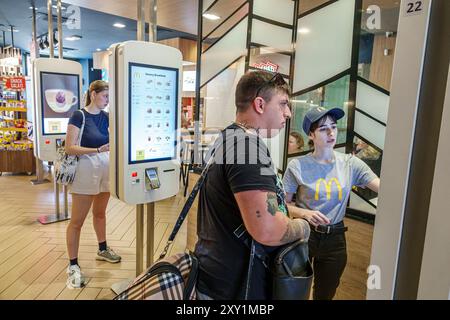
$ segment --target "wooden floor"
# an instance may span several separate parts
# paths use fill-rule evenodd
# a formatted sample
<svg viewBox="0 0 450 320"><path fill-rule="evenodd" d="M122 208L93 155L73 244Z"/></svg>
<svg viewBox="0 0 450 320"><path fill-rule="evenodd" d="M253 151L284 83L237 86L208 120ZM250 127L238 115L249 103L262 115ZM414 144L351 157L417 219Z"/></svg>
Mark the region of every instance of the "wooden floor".
<svg viewBox="0 0 450 320"><path fill-rule="evenodd" d="M102 261L96 261L95 257L98 247L90 213L83 227L80 242L79 263L88 279L86 288L69 290L65 284L67 278L66 271L68 260L66 252L65 235L68 221L45 225L35 221L40 214L50 214L54 212L53 184L49 183L32 187L29 176L0 176L0 299L111 299L115 294L109 289L112 284L135 276L135 207L126 205L118 200L111 198L107 211L107 242L122 258L122 263L112 264ZM162 250L175 222L184 200L182 196L177 196L168 200L156 203L155 212L155 259ZM184 251L186 244L186 226L182 227L169 254Z"/></svg>
<svg viewBox="0 0 450 320"><path fill-rule="evenodd" d="M369 224L358 221L348 218L344 220L349 229L346 233L347 245L347 252L348 258L346 267L336 294L335 299L340 300L364 300L366 297L367 269L370 262L370 256L372 244L373 226Z"/></svg>
<svg viewBox="0 0 450 320"><path fill-rule="evenodd" d="M86 288L69 290L65 285L67 276L65 272L68 264L65 241L67 221L46 225L39 224L36 220L40 214L50 214L54 212L53 184L49 183L35 186L31 186L30 179L35 177L5 175L0 177L0 299L42 299L51 300L55 299L76 300L111 299L114 295L110 288L112 284L135 276L135 208L112 198L107 209L107 242L122 258L122 263L114 264L95 260L97 243L90 213L82 230L80 245L79 262L88 279ZM369 262L373 226L352 220L346 220L350 230L347 234L349 255L348 262L336 299L365 299L366 268ZM184 201L181 193L175 197L157 203L155 211L155 259L163 248ZM176 239L169 254L185 251L186 243L186 222Z"/></svg>

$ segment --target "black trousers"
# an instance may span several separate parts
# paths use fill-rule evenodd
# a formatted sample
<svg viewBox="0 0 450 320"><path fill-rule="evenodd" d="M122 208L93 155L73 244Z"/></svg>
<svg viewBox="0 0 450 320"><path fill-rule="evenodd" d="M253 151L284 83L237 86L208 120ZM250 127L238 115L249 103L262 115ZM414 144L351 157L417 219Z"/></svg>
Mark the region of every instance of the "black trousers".
<svg viewBox="0 0 450 320"><path fill-rule="evenodd" d="M311 230L309 241L309 255L313 265L314 274L313 295L313 300L332 300L340 283L340 279L345 268L347 260L346 241L344 232L338 233L324 234Z"/></svg>

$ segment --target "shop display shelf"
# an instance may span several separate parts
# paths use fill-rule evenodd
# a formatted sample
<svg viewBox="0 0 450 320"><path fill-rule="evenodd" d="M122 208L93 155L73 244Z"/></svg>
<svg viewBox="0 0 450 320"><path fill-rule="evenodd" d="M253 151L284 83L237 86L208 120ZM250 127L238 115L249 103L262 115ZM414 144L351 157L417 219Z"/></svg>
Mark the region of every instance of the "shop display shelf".
<svg viewBox="0 0 450 320"><path fill-rule="evenodd" d="M0 107L0 111L6 111L10 112L12 111L19 112L27 112L27 109L26 108L22 108L6 107Z"/></svg>
<svg viewBox="0 0 450 320"><path fill-rule="evenodd" d="M0 128L0 131L7 131L22 132L28 132L28 129L26 128L16 128L12 127L10 128Z"/></svg>

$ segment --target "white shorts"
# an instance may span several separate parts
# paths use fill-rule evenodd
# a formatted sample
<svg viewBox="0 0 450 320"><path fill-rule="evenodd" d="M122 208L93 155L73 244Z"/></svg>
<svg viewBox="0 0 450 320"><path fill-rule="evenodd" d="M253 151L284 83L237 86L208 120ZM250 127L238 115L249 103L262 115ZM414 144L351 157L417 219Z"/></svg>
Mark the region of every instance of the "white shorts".
<svg viewBox="0 0 450 320"><path fill-rule="evenodd" d="M96 195L103 192L109 192L109 152L103 152L101 153L96 153L83 155L79 157L77 168L74 180L70 187L70 193L89 195Z"/></svg>

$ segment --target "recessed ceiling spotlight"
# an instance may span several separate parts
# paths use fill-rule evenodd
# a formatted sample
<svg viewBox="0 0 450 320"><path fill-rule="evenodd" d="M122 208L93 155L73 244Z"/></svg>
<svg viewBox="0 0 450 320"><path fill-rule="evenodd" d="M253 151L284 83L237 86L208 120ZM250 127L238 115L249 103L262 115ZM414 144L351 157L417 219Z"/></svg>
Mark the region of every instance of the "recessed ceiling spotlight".
<svg viewBox="0 0 450 320"><path fill-rule="evenodd" d="M29 9L32 10L33 10L33 6L30 6ZM34 9L37 11L39 9L35 7Z"/></svg>
<svg viewBox="0 0 450 320"><path fill-rule="evenodd" d="M73 36L66 37L65 40L70 41L76 41L82 39L82 36L78 35L71 35Z"/></svg>
<svg viewBox="0 0 450 320"><path fill-rule="evenodd" d="M302 34L306 34L310 33L310 29L306 28L299 28L298 31L298 33Z"/></svg>
<svg viewBox="0 0 450 320"><path fill-rule="evenodd" d="M221 18L218 16L213 14L205 13L204 12L203 17L210 20L218 20Z"/></svg>
<svg viewBox="0 0 450 320"><path fill-rule="evenodd" d="M101 51L101 49L99 48L97 48L96 51Z"/></svg>
<svg viewBox="0 0 450 320"><path fill-rule="evenodd" d="M55 9L57 9L57 5L53 5L51 6ZM61 6L61 10L65 10L66 8L63 6Z"/></svg>
<svg viewBox="0 0 450 320"><path fill-rule="evenodd" d="M124 28L127 26L121 23L114 23L113 26L117 28Z"/></svg>

